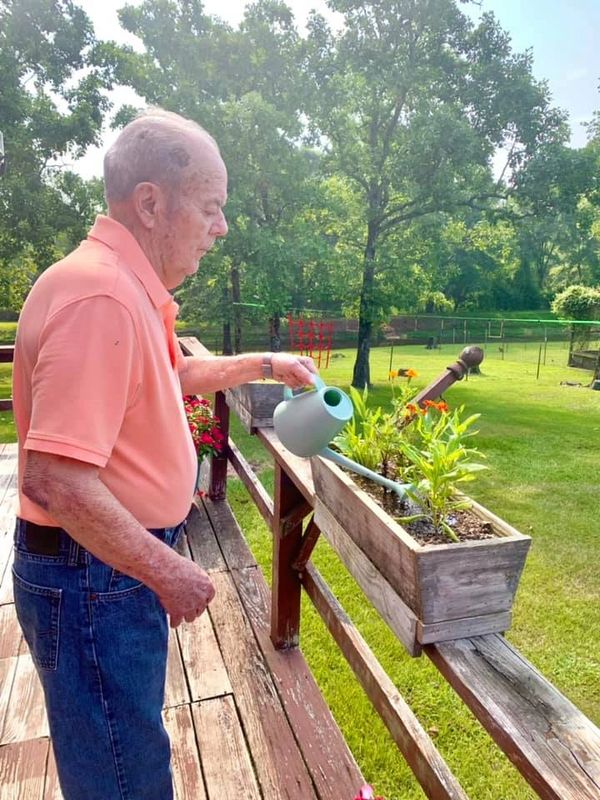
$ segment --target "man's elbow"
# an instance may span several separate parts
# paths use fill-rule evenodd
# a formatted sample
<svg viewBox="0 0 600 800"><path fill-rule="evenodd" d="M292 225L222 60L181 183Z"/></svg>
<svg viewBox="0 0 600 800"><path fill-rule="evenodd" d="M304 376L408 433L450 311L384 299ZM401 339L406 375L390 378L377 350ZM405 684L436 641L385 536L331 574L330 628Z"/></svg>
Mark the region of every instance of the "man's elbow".
<svg viewBox="0 0 600 800"><path fill-rule="evenodd" d="M24 474L21 488L24 495L32 502L39 506L44 510L48 511L50 504L50 497L51 493L49 483L49 476L42 476L35 472L33 474L27 469Z"/></svg>

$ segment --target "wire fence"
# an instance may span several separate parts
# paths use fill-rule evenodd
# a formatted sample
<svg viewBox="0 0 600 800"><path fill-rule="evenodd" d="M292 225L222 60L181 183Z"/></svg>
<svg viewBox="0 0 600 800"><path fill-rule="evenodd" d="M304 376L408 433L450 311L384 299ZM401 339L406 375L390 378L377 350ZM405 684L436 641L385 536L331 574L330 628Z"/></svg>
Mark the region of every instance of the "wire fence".
<svg viewBox="0 0 600 800"><path fill-rule="evenodd" d="M397 352L406 346L417 346L431 350L458 349L466 345L478 345L484 349L486 359L510 360L538 364L538 369L547 365L579 367L600 375L600 322L575 322L545 319L473 317L456 317L425 315L402 315L393 317L385 324L374 326L371 342L373 346L389 346ZM327 343L333 349L355 348L358 341L358 320L354 318L333 319L323 318L328 328ZM271 342L267 323L256 322L243 326L243 351L270 349ZM282 318L279 334L281 350L293 351L298 349L298 338L288 320ZM215 352L220 352L222 347L222 333L218 328L209 331L192 331ZM318 355L318 342L316 336L313 356Z"/></svg>

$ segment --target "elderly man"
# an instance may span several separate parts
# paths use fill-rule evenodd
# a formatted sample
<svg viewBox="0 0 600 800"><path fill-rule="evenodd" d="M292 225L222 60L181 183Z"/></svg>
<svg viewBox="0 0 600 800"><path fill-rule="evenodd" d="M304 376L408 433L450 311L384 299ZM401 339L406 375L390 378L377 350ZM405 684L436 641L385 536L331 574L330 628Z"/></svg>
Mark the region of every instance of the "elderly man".
<svg viewBox="0 0 600 800"><path fill-rule="evenodd" d="M192 499L197 463L183 408L182 394L215 391L269 374L295 388L310 382L315 371L312 360L284 354L257 354L229 357L183 358L173 332L177 308L169 292L198 270L198 262L228 230L223 210L227 194L227 173L215 141L197 124L161 110L150 110L127 125L105 157L105 181L108 216L100 216L79 248L43 273L30 293L19 321L14 368L14 404L19 443L19 507L15 538L14 588L17 613L44 689L60 782L65 800L167 800L172 797L169 742L161 720L169 626L193 621L209 604L215 592L204 569L173 551Z"/></svg>

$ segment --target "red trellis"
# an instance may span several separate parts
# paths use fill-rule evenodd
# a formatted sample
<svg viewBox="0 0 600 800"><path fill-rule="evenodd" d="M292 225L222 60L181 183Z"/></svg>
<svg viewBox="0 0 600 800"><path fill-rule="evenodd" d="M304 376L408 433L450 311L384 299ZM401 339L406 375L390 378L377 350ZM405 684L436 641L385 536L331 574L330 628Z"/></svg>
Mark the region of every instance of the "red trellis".
<svg viewBox="0 0 600 800"><path fill-rule="evenodd" d="M312 319L294 318L290 313L288 320L291 352L298 352L302 355L307 355L313 358L319 368L327 368L329 364L333 331L333 322L321 321L316 321ZM322 366L322 359L326 360Z"/></svg>

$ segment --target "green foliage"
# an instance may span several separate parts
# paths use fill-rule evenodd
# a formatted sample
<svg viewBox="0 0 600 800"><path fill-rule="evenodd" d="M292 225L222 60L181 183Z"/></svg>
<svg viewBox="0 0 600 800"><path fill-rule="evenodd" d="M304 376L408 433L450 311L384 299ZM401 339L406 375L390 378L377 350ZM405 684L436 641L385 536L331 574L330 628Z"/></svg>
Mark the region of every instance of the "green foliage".
<svg viewBox="0 0 600 800"><path fill-rule="evenodd" d="M487 468L472 459L480 454L477 449L467 446L466 441L475 434L470 428L480 415L475 413L462 420L464 406L453 411L437 410L433 405L426 409L426 413L418 415L414 423L417 434L417 441L414 445L405 439L401 443L402 452L415 470L407 470L412 484L407 493L424 511L401 519L408 521L425 518L430 520L437 531L443 533L453 541L459 541L448 520L454 512L468 509L471 502L457 494L457 484L475 480L475 473Z"/></svg>
<svg viewBox="0 0 600 800"><path fill-rule="evenodd" d="M552 309L554 313L563 318L578 320L595 320L600 319L600 289L579 285L572 285L557 295L552 304Z"/></svg>
<svg viewBox="0 0 600 800"><path fill-rule="evenodd" d="M334 440L334 445L347 457L374 471L379 471L386 476L391 462L396 466L400 450L401 433L398 426L398 416L396 408L391 413L383 411L381 407L368 407L368 390L360 391L350 386L350 395L354 409L354 415L342 431Z"/></svg>
<svg viewBox="0 0 600 800"><path fill-rule="evenodd" d="M83 180L65 169L64 159L69 161L83 154L89 145L98 143L103 114L107 107L107 101L101 91L103 84L99 74L89 64L94 38L90 21L82 10L66 0L30 0L26 3L13 0L0 0L0 128L4 135L8 167L0 182L0 281L2 288L0 305L17 306L32 278L80 240L97 206L96 186L90 191Z"/></svg>

